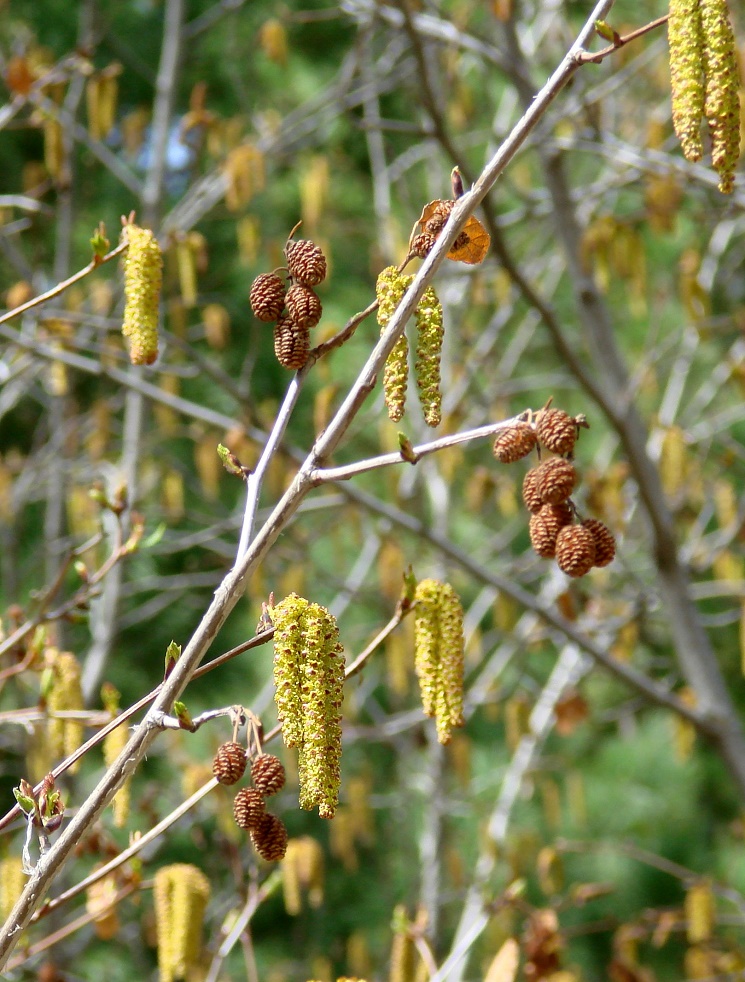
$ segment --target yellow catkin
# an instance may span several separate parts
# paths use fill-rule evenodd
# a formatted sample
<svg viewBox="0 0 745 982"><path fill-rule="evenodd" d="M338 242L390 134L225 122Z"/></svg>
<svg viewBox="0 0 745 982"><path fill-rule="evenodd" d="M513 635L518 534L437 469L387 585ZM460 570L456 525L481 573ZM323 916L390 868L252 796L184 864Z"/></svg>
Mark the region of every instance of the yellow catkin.
<svg viewBox="0 0 745 982"><path fill-rule="evenodd" d="M281 866L284 904L287 915L296 916L302 911L302 898L299 871L299 861L300 844L298 839L290 839L287 844L287 848Z"/></svg>
<svg viewBox="0 0 745 982"><path fill-rule="evenodd" d="M416 951L414 943L408 930L402 927L402 931L396 930L393 936L390 961L389 982L414 982L416 973ZM403 907L399 905L394 912L394 924L399 920L404 921L406 913Z"/></svg>
<svg viewBox="0 0 745 982"><path fill-rule="evenodd" d="M103 755L107 769L114 762L124 748L129 737L127 726L123 724L114 729L103 739ZM112 802L114 825L120 829L126 824L130 809L130 798L131 778L127 778L116 793Z"/></svg>
<svg viewBox="0 0 745 982"><path fill-rule="evenodd" d="M158 947L158 963L161 982L173 982L177 979L189 978L199 963L201 951L201 936L204 916L210 893L209 881L196 866L185 864L174 864L160 868L154 877L154 898Z"/></svg>
<svg viewBox="0 0 745 982"><path fill-rule="evenodd" d="M304 648L303 671L304 723L303 745L299 759L300 789L300 807L310 809L318 805L320 817L332 818L337 804L340 781L341 737L341 706L343 697L344 665L335 621L326 609L317 604L310 604L304 618Z"/></svg>
<svg viewBox="0 0 745 982"><path fill-rule="evenodd" d="M302 836L299 840L298 868L300 881L307 892L308 902L312 908L319 908L323 902L324 892L324 854L321 845L312 836Z"/></svg>
<svg viewBox="0 0 745 982"><path fill-rule="evenodd" d="M705 82L705 101L704 110L711 140L712 156L712 165L719 175L719 190L723 193L731 193L734 186L734 175L740 152L740 107L738 93L740 84L734 35L730 21L726 0L700 0L701 23Z"/></svg>
<svg viewBox="0 0 745 982"><path fill-rule="evenodd" d="M450 741L452 728L463 726L463 684L464 662L463 611L456 593L449 584L426 578L418 584L415 593L416 608L415 617L415 668L420 684L420 691L425 714L435 718L439 743L446 744Z"/></svg>
<svg viewBox="0 0 745 982"><path fill-rule="evenodd" d="M282 736L287 747L301 747L303 740L303 702L301 696L301 677L302 639L300 622L309 602L291 592L270 614L275 628L274 643L274 669L275 699L279 721L282 725Z"/></svg>
<svg viewBox="0 0 745 982"><path fill-rule="evenodd" d="M425 291L417 307L415 315L417 331L417 342L415 372L424 418L428 426L435 427L440 424L442 416L442 397L440 385L440 362L444 335L442 307L433 287L429 286Z"/></svg>
<svg viewBox="0 0 745 982"><path fill-rule="evenodd" d="M130 359L133 364L140 365L152 364L158 356L158 323L163 261L161 251L154 233L150 230L133 225L126 225L124 232L129 244L124 260L124 277L125 305L122 332L130 341Z"/></svg>
<svg viewBox="0 0 745 982"><path fill-rule="evenodd" d="M686 924L686 933L689 944L694 945L709 941L713 933L716 914L714 896L710 880L703 879L689 887L685 895L684 909Z"/></svg>
<svg viewBox="0 0 745 982"><path fill-rule="evenodd" d="M303 891L306 892L309 905L313 908L319 907L323 901L324 867L323 851L319 843L310 836L304 836L289 840L286 852L282 862L283 892L286 912L294 917L301 912Z"/></svg>
<svg viewBox="0 0 745 982"><path fill-rule="evenodd" d="M0 860L0 919L3 923L7 918L18 900L26 884L26 877L23 871L23 864L20 856L8 856Z"/></svg>
<svg viewBox="0 0 745 982"><path fill-rule="evenodd" d="M669 8L668 31L670 62L673 125L685 157L692 162L700 160L703 152L701 129L705 103L703 38L699 0L670 0Z"/></svg>
<svg viewBox="0 0 745 982"><path fill-rule="evenodd" d="M385 401L389 417L395 423L404 416L408 374L408 343L403 333L389 355L385 367L383 384ZM376 294L378 302L377 319L383 333L413 278L402 274L395 266L389 266L379 274L376 284Z"/></svg>
<svg viewBox="0 0 745 982"><path fill-rule="evenodd" d="M335 619L323 606L310 603L293 593L269 611L275 630L274 680L276 706L286 745L299 748L300 807L308 809L318 806L320 817L332 818L337 804L340 780L341 736L341 707L343 699L344 662Z"/></svg>
<svg viewBox="0 0 745 982"><path fill-rule="evenodd" d="M49 716L47 723L47 736L52 753L56 756L67 756L74 752L83 742L83 724L77 720L66 718L61 718L55 714L67 711L83 710L83 698L80 679L81 671L76 657L70 652L60 652L54 648L48 648L45 654L46 665L50 673L48 682L43 684L48 688L46 699Z"/></svg>

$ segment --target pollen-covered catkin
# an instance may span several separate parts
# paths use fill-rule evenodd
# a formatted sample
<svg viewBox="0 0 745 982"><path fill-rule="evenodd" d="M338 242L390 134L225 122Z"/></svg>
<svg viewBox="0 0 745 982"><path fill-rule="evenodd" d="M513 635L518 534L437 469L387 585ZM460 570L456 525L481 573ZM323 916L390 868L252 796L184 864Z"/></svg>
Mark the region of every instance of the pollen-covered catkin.
<svg viewBox="0 0 745 982"><path fill-rule="evenodd" d="M403 333L389 355L385 365L383 386L385 401L389 417L394 422L400 421L404 414L408 375L408 343ZM379 274L376 284L376 294L378 302L377 319L383 333L413 278L400 273L396 267L390 265Z"/></svg>
<svg viewBox="0 0 745 982"><path fill-rule="evenodd" d="M442 307L433 287L429 286L425 291L416 309L417 344L415 370L420 399L426 424L435 428L441 421L442 396L440 385L440 364L444 333Z"/></svg>
<svg viewBox="0 0 745 982"><path fill-rule="evenodd" d="M336 808L340 783L341 734L341 706L343 697L344 665L335 622L327 610L318 604L310 604L305 615L305 657L303 662L304 738L299 760L300 792L300 807L308 810L318 805L320 817L332 818Z"/></svg>
<svg viewBox="0 0 745 982"><path fill-rule="evenodd" d="M282 725L282 736L287 747L300 747L303 741L303 702L301 684L301 669L303 653L303 640L300 622L309 602L293 593L272 609L271 615L275 630L274 639L274 671L275 699L279 721Z"/></svg>
<svg viewBox="0 0 745 982"><path fill-rule="evenodd" d="M299 747L300 806L307 809L318 806L321 817L333 818L338 798L340 778L341 736L341 707L343 699L344 662L335 619L323 606L311 603L292 593L269 611L275 627L275 654L274 665L275 699L286 745Z"/></svg>
<svg viewBox="0 0 745 982"><path fill-rule="evenodd" d="M162 281L162 254L155 235L151 230L129 224L123 230L129 244L124 259L124 279L125 305L122 332L130 341L130 361L137 365L150 365L156 360L158 353L158 331L159 303Z"/></svg>
<svg viewBox="0 0 745 982"><path fill-rule="evenodd" d="M154 877L154 898L158 947L158 962L161 982L170 982L191 977L199 963L201 951L201 937L204 915L210 894L209 882L203 873L195 866L186 864L174 864L160 868Z"/></svg>
<svg viewBox="0 0 745 982"><path fill-rule="evenodd" d="M723 193L731 193L734 185L734 175L740 152L740 108L738 92L740 85L735 40L729 16L726 0L700 0L701 29L703 38L703 58L705 81L705 95L704 110L711 140L712 164L719 175L719 190Z"/></svg>
<svg viewBox="0 0 745 982"><path fill-rule="evenodd" d="M450 741L452 728L463 726L463 683L464 661L463 612L458 596L449 584L426 578L418 584L415 593L416 608L415 623L415 668L420 684L421 697L425 714L435 718L439 743L446 744Z"/></svg>
<svg viewBox="0 0 745 982"><path fill-rule="evenodd" d="M701 21L700 0L670 0L669 8L668 31L671 83L673 125L684 155L690 161L700 161L703 151L701 132L701 125L704 114L705 93L704 80L704 44Z"/></svg>
<svg viewBox="0 0 745 982"><path fill-rule="evenodd" d="M408 341L406 335L402 334L389 355L384 368L384 396L389 418L394 422L400 421L404 415L406 394L408 378Z"/></svg>

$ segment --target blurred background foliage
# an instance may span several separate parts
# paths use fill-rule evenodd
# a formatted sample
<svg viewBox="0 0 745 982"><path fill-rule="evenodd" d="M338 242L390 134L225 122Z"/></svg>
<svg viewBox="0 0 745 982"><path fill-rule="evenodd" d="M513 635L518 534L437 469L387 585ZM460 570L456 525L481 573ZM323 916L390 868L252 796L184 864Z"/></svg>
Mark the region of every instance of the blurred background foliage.
<svg viewBox="0 0 745 982"><path fill-rule="evenodd" d="M110 681L126 707L160 682L167 643L186 641L234 557L243 504L243 486L219 466L218 442L253 466L291 377L274 359L270 330L252 317L246 298L253 276L283 264L283 244L295 224L324 248L330 268L316 340L328 338L373 300L376 273L405 256L409 232L426 201L448 197L451 167L474 177L521 114L520 77L536 92L567 50L591 5L429 0L411 4L185 0L179 69L167 81L173 99L162 196L148 204L142 194L154 151L150 132L167 10L165 1L4 0L0 28L6 106L0 109L0 290L9 310L85 266L99 221L115 245L121 216L134 211L157 230L166 254L161 358L135 375L150 384L136 411L121 338L122 271L112 262L46 304L0 328L0 601L5 637L39 608L68 551L105 532L80 558L93 571L110 555L115 525L88 491L124 486L153 539L112 571L89 606L47 622L45 636L6 651L2 668L0 793L8 808L20 777L38 780L57 759L38 759L45 708L40 689L45 645L74 652L81 664L90 735L101 722L100 684ZM608 652L696 702L676 657L675 641L638 483L618 430L584 389L496 248L479 268L446 263L435 282L446 313L443 434L499 420L547 401L590 420L577 448L581 507L613 528L620 546L615 564L574 583L531 552L519 489L526 467L497 465L484 440L315 492L279 540L217 640L216 654L252 636L268 592L302 594L334 611L350 661L393 615L404 569L452 581L466 608L467 725L444 750L419 709L407 621L347 687L341 808L331 824L298 810L296 777L275 805L294 839L309 835L323 846L325 873L319 905L288 914L279 878L220 967L213 959L251 890L270 875L232 821L230 793L219 787L145 852L129 872L143 884L119 904L111 934L94 919L44 951L39 944L83 911L82 897L28 929L29 958L7 977L123 980L157 977L150 882L158 866L193 862L211 878L203 979L425 978L418 954L406 974L394 953L423 931L438 962L447 956L468 898L481 897L490 917L459 978L483 979L506 937L519 937L526 980L745 978L742 792L720 756L683 722L599 669L539 612L557 610ZM485 202L484 221L553 316L574 357L603 385L603 351L578 318L578 275L589 277L607 308L675 529L681 562L691 571L690 595L740 716L744 697L743 444L745 190L723 199L707 166L684 163L672 135L664 27L579 73ZM211 756L230 728L219 720L194 734L165 732L135 779L127 825L115 829L110 810L60 878L61 891L165 816L209 777ZM265 516L356 376L379 333L370 317L347 344L314 367L264 487ZM251 650L189 686L184 697L191 714L240 701L272 726L271 645ZM333 464L358 460L399 446L378 389L362 408ZM97 749L61 785L70 811L92 789L103 764ZM565 219L547 174L560 172L581 240L569 256L556 229ZM640 5L626 0L611 12L618 31L639 27ZM415 444L428 438L412 398L402 427ZM80 574L68 567L52 611L80 587ZM4 855L19 855L24 832L17 824L4 832ZM535 605L525 609L509 584L526 590ZM519 37L525 63L517 63L509 36ZM655 1L642 16L662 16L666 5ZM293 752L279 751L292 776Z"/></svg>

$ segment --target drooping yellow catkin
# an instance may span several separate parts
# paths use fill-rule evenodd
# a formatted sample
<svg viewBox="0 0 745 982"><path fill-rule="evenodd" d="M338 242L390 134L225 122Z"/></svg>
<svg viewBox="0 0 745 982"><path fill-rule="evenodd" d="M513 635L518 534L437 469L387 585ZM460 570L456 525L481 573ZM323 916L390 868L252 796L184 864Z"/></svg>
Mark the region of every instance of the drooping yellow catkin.
<svg viewBox="0 0 745 982"><path fill-rule="evenodd" d="M384 396L389 418L396 423L404 416L408 374L408 344L405 334L402 334L389 354L384 371ZM376 284L376 294L379 306L377 318L383 334L413 277L402 274L395 266L389 266L379 274Z"/></svg>
<svg viewBox="0 0 745 982"><path fill-rule="evenodd" d="M160 982L173 982L177 979L189 979L198 965L201 951L201 938L204 915L210 895L209 881L197 867L187 864L174 864L160 868L154 877L154 894Z"/></svg>
<svg viewBox="0 0 745 982"><path fill-rule="evenodd" d="M705 80L705 101L704 110L712 143L712 165L719 175L719 190L723 193L731 193L734 186L734 174L740 152L740 107L738 93L740 84L734 35L730 21L726 0L700 0L700 12L703 41L703 57Z"/></svg>
<svg viewBox="0 0 745 982"><path fill-rule="evenodd" d="M319 907L323 901L324 866L323 849L317 841L308 835L289 840L282 864L283 890L286 912L292 916L299 914L302 908L302 892L307 891L308 904L314 908Z"/></svg>
<svg viewBox="0 0 745 982"><path fill-rule="evenodd" d="M291 594L269 612L275 627L275 653L274 666L275 698L286 744L299 747L300 807L308 809L318 805L320 817L333 818L337 802L340 780L341 734L341 707L343 699L344 662L335 619L323 606L309 603L295 594Z"/></svg>
<svg viewBox="0 0 745 982"><path fill-rule="evenodd" d="M124 231L129 244L124 259L124 275L125 305L122 334L130 339L130 359L133 364L140 365L152 364L158 356L158 331L159 303L162 281L162 254L155 235L151 230L129 224Z"/></svg>
<svg viewBox="0 0 745 982"><path fill-rule="evenodd" d="M26 884L26 877L23 871L23 863L20 856L8 856L0 860L0 921L4 922L7 918L18 900Z"/></svg>
<svg viewBox="0 0 745 982"><path fill-rule="evenodd" d="M669 9L668 34L670 61L673 125L685 157L692 162L700 160L703 152L701 129L705 100L703 38L700 7L700 0L670 0Z"/></svg>
<svg viewBox="0 0 745 982"><path fill-rule="evenodd" d="M282 863L282 878L284 903L287 914L291 916L297 916L302 911L302 898L299 871L299 854L300 848L298 839L289 839Z"/></svg>
<svg viewBox="0 0 745 982"><path fill-rule="evenodd" d="M303 707L301 675L303 641L300 622L308 606L308 601L293 592L270 611L275 630L274 639L274 671L275 699L279 721L282 725L283 739L287 747L301 747L303 742Z"/></svg>
<svg viewBox="0 0 745 982"><path fill-rule="evenodd" d="M429 286L425 291L416 309L415 317L417 329L417 344L415 370L420 399L426 424L434 428L441 423L442 396L440 386L440 362L444 335L442 307L433 287Z"/></svg>
<svg viewBox="0 0 745 982"><path fill-rule="evenodd" d="M403 905L399 905L394 909L393 919L394 931L390 959L389 982L415 982L417 961L415 945L408 929L408 919L406 910Z"/></svg>
<svg viewBox="0 0 745 982"><path fill-rule="evenodd" d="M424 712L436 720L438 741L445 745L450 741L452 728L463 726L463 682L464 660L463 615L462 607L456 593L450 585L433 579L425 579L418 584L415 593L416 608L415 619L415 668L420 684L420 690Z"/></svg>
<svg viewBox="0 0 745 982"><path fill-rule="evenodd" d="M123 724L113 729L103 740L103 754L106 767L110 767L124 748L129 737L127 726ZM126 824L130 808L130 800L131 778L127 778L116 793L112 802L114 821L114 825L120 829Z"/></svg>
<svg viewBox="0 0 745 982"><path fill-rule="evenodd" d="M49 716L47 723L47 736L52 753L59 757L67 756L75 751L83 741L83 724L77 720L56 716L59 712L82 710L84 705L80 679L80 666L74 654L50 647L45 650L45 677L42 682ZM77 769L77 763L71 770Z"/></svg>
<svg viewBox="0 0 745 982"><path fill-rule="evenodd" d="M397 341L387 359L384 370L384 396L389 418L394 422L400 421L404 417L408 375L408 340L404 333Z"/></svg>
<svg viewBox="0 0 745 982"><path fill-rule="evenodd" d="M341 735L341 707L343 699L344 663L335 620L325 608L317 604L310 604L304 617L305 639L305 656L303 662L304 738L299 761L300 789L300 806L306 810L318 805L320 817L332 818L336 808L340 783Z"/></svg>

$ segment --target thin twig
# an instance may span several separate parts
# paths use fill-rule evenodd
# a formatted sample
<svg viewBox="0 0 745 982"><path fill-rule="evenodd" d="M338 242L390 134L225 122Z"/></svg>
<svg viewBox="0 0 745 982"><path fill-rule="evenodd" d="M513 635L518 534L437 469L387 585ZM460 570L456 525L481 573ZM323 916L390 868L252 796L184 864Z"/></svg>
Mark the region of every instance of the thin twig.
<svg viewBox="0 0 745 982"><path fill-rule="evenodd" d="M103 741L110 732L129 719L155 699L161 692L164 682L159 685L113 719L101 730L54 768L51 772L55 778L60 776L89 751ZM247 650L262 645L273 638L275 629L271 628L256 635L252 638L222 654L196 670L192 677L192 682L221 666ZM0 820L0 831L8 825L21 811L16 803ZM42 785L40 781L34 789L37 793Z"/></svg>
<svg viewBox="0 0 745 982"><path fill-rule="evenodd" d="M57 897L47 902L36 911L32 918L34 922L51 913L98 881L111 873L140 852L143 848L162 834L216 787L219 783L216 778L212 778L162 820L138 838L126 849L107 863Z"/></svg>
<svg viewBox="0 0 745 982"><path fill-rule="evenodd" d="M44 293L11 310L0 316L0 326L15 317L58 296L71 286L83 279L99 267L122 254L129 244L125 240L103 257L94 257L88 265L70 277Z"/></svg>
<svg viewBox="0 0 745 982"><path fill-rule="evenodd" d="M253 532L260 492L267 469L285 433L302 387L302 382L310 368L309 364L294 376L290 384L260 458L253 472L247 476L246 503L236 558L238 563L245 553Z"/></svg>
<svg viewBox="0 0 745 982"><path fill-rule="evenodd" d="M668 22L669 15L665 15L623 36L617 35L613 42L605 48L595 53L584 51L577 53L577 61L581 64L594 63L596 64L601 62L608 56L614 53L632 41L633 41Z"/></svg>
<svg viewBox="0 0 745 982"><path fill-rule="evenodd" d="M407 448L405 457L401 452L392 452L344 466L316 469L311 476L316 484L331 482L346 481L359 474L405 462L415 464L422 458L450 447L491 436L516 422L520 417L515 417L507 420L446 436L434 441L414 447Z"/></svg>
<svg viewBox="0 0 745 982"><path fill-rule="evenodd" d="M114 910L121 902L134 893L144 888L145 884L139 883L137 884L128 884L118 891L107 905L96 910L82 914L56 931L25 949L23 953L10 961L6 968L7 972L22 967L30 959L59 943L82 928L104 917L110 911Z"/></svg>

